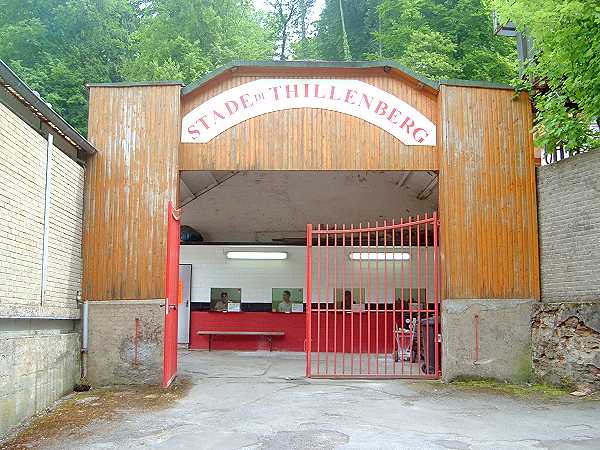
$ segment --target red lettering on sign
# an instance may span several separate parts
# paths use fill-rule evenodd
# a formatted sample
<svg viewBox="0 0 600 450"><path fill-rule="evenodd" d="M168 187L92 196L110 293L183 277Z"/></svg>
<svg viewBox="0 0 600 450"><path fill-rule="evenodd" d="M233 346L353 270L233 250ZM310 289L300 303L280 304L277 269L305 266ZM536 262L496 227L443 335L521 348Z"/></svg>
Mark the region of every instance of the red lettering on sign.
<svg viewBox="0 0 600 450"><path fill-rule="evenodd" d="M335 87L333 84L330 89L330 99L333 100L338 101L342 99L340 98L334 98L335 94Z"/></svg>
<svg viewBox="0 0 600 450"><path fill-rule="evenodd" d="M352 100L354 95L358 93L355 90L351 89L347 89L347 92L345 97L344 102L351 104L355 104L354 103Z"/></svg>
<svg viewBox="0 0 600 450"><path fill-rule="evenodd" d="M380 100L377 106L374 111L375 113L383 116L384 114L385 116L388 106L386 102L381 101Z"/></svg>
<svg viewBox="0 0 600 450"><path fill-rule="evenodd" d="M240 97L240 101L244 109L246 109L253 106L254 105L251 101L249 104L249 99L250 95L248 94L242 94Z"/></svg>
<svg viewBox="0 0 600 450"><path fill-rule="evenodd" d="M292 98L292 90L295 98L298 98L298 85L294 84L295 85L287 85L285 86L287 97L288 98Z"/></svg>
<svg viewBox="0 0 600 450"><path fill-rule="evenodd" d="M202 115L199 119L197 119L195 123L197 124L199 122L204 126L207 131L209 129L209 125L206 123L205 118L207 117L206 115Z"/></svg>
<svg viewBox="0 0 600 450"><path fill-rule="evenodd" d="M237 102L233 101L227 101L225 102L225 106L230 115L232 115L236 112L238 111L239 107L237 103ZM233 106L233 107L231 106L232 104ZM232 108L235 107L235 109Z"/></svg>
<svg viewBox="0 0 600 450"><path fill-rule="evenodd" d="M324 98L326 97L324 96L319 96L319 84L315 84L315 96L314 94L315 98L325 99Z"/></svg>
<svg viewBox="0 0 600 450"><path fill-rule="evenodd" d="M215 117L222 119L226 119L224 118L226 117L218 112L219 111L213 110L213 120L216 124L216 120Z"/></svg>
<svg viewBox="0 0 600 450"><path fill-rule="evenodd" d="M409 117L406 117L405 119L400 126L400 128L403 128L405 125L407 129L407 134L410 134L410 128L414 126L415 124L413 120ZM410 121L410 125L409 123Z"/></svg>
<svg viewBox="0 0 600 450"><path fill-rule="evenodd" d="M422 143L429 135L429 133L425 130L422 128L415 128L413 132L413 136L417 142ZM424 136L421 136L417 137L417 134L421 134L420 135L424 134Z"/></svg>
<svg viewBox="0 0 600 450"><path fill-rule="evenodd" d="M391 122L392 124L396 124L399 122L392 120L397 117L396 116L396 115L399 111L395 108L392 108L392 109L388 116L387 115L387 120Z"/></svg>
<svg viewBox="0 0 600 450"><path fill-rule="evenodd" d="M306 83L304 85L304 97L309 97L309 88L310 84Z"/></svg>
<svg viewBox="0 0 600 450"><path fill-rule="evenodd" d="M196 129L194 125L190 125L187 130L190 135L191 135L192 139L197 139L200 135L201 134L199 130ZM197 135L199 136L196 136Z"/></svg>
<svg viewBox="0 0 600 450"><path fill-rule="evenodd" d="M373 97L370 97L365 94L362 94L362 96L359 102L359 106L360 106L364 103L369 111L372 105Z"/></svg>
<svg viewBox="0 0 600 450"><path fill-rule="evenodd" d="M290 78L257 80L221 93L197 107L182 119L182 142L196 143L209 141L216 135L242 121L263 113L301 107L317 108L349 114L371 123L387 131L408 145L435 145L435 125L407 103L382 90L359 81L342 79L300 79Z"/></svg>
<svg viewBox="0 0 600 450"><path fill-rule="evenodd" d="M271 87L268 89L273 91L275 100L279 100L279 94L278 90L280 86L273 86L275 87Z"/></svg>

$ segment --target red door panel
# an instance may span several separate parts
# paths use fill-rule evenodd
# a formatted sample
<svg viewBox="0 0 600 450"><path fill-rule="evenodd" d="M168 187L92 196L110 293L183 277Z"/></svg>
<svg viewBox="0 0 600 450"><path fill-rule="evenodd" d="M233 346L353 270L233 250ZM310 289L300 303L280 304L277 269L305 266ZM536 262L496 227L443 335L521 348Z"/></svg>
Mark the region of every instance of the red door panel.
<svg viewBox="0 0 600 450"><path fill-rule="evenodd" d="M167 240L166 263L166 292L164 334L163 387L168 387L176 376L177 370L177 349L178 315L179 273L179 259L180 229L179 212L173 208L172 202L168 203L168 223Z"/></svg>

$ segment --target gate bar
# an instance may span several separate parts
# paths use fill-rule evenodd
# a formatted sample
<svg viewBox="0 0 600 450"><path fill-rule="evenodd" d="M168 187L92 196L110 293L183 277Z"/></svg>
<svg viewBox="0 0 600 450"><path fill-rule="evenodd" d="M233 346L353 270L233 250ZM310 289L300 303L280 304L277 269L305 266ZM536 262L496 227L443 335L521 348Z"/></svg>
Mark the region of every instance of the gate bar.
<svg viewBox="0 0 600 450"><path fill-rule="evenodd" d="M311 346L312 336L311 332L312 318L312 224L307 224L307 239L306 260L307 266L311 270L307 270L306 279L307 291L306 296L307 300L306 307L306 375L307 377L311 377Z"/></svg>

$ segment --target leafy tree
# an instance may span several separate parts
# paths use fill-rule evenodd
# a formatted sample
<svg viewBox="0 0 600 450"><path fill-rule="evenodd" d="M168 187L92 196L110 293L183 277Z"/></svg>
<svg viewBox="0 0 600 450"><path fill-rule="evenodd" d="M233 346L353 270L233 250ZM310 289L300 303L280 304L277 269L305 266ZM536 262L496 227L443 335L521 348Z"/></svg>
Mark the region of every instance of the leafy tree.
<svg viewBox="0 0 600 450"><path fill-rule="evenodd" d="M274 38L265 18L257 11L250 0L153 0L146 3L142 11L141 27L133 34L133 57L123 65L123 75L130 80L145 80L176 79L187 83L196 79L217 67L235 59L269 59L273 55Z"/></svg>
<svg viewBox="0 0 600 450"><path fill-rule="evenodd" d="M504 20L512 20L518 28L532 38L534 43L534 56L527 62L524 80L517 84L535 89L533 99L537 110L535 130L538 143L549 149L561 147L571 150L576 150L600 147L600 56L600 3L596 0L492 0L492 4Z"/></svg>
<svg viewBox="0 0 600 450"><path fill-rule="evenodd" d="M382 0L343 0L343 9L346 32L351 59L356 60L362 60L367 59L369 55L374 54L378 51L378 43L374 40L373 33L378 30L379 16L377 8ZM343 33L339 0L326 0L320 17L316 24L317 32L314 45L319 59L332 60L345 60L344 50Z"/></svg>
<svg viewBox="0 0 600 450"><path fill-rule="evenodd" d="M276 56L281 60L287 60L288 49L291 39L292 27L297 20L300 3L295 0L271 0L267 2L272 11L273 22L276 28L276 34L279 42L278 45L279 49Z"/></svg>
<svg viewBox="0 0 600 450"><path fill-rule="evenodd" d="M85 88L86 82L105 82L122 80L118 70L128 53L129 36L137 24L135 9L127 0L0 0L0 57L20 76L76 128L85 135L87 126L87 98Z"/></svg>
<svg viewBox="0 0 600 450"><path fill-rule="evenodd" d="M492 11L484 0L384 0L378 8L381 15L381 30L373 34L382 46L381 54L387 59L395 59L415 71L434 79L449 78L478 79L492 81L509 81L516 75L516 61L515 42L494 36L492 26Z"/></svg>
<svg viewBox="0 0 600 450"><path fill-rule="evenodd" d="M310 41L309 29L311 25L309 21L309 16L316 0L267 0L266 2L270 9L269 15L277 40L277 46L276 57L280 60L285 60L291 57L298 59L304 59L311 58L313 51L311 47Z"/></svg>
<svg viewBox="0 0 600 450"><path fill-rule="evenodd" d="M315 4L315 0L297 0L298 6L298 11L295 20L293 24L297 30L298 40L290 45L293 57L297 59L313 59L314 53L312 42L314 42L309 34L309 29L312 24L309 21L309 16Z"/></svg>

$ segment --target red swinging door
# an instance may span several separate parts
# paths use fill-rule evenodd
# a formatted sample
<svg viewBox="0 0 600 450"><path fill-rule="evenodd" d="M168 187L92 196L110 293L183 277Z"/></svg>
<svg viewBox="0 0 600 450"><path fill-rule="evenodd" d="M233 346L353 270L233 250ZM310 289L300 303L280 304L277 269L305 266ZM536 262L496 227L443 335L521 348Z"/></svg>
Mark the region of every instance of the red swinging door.
<svg viewBox="0 0 600 450"><path fill-rule="evenodd" d="M177 370L177 344L178 322L178 313L177 309L179 290L179 260L180 238L180 221L179 210L175 210L171 201L169 201L168 208L168 223L167 238L166 261L166 286L165 291L166 295L165 306L164 335L163 366L163 387L168 387L172 382L176 376Z"/></svg>

